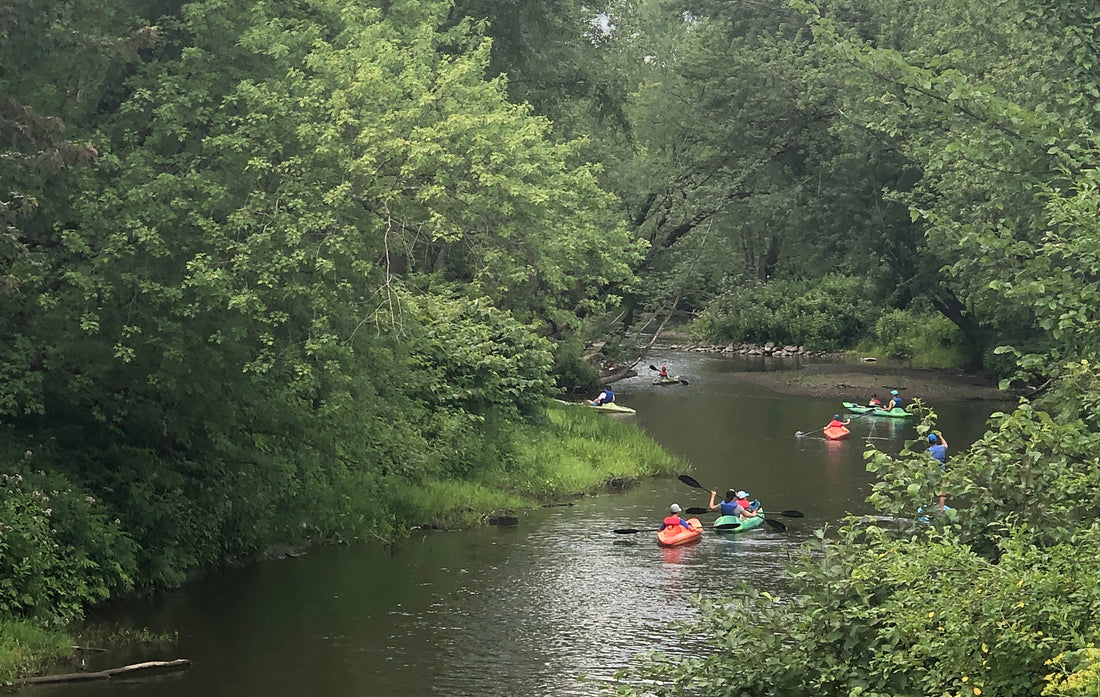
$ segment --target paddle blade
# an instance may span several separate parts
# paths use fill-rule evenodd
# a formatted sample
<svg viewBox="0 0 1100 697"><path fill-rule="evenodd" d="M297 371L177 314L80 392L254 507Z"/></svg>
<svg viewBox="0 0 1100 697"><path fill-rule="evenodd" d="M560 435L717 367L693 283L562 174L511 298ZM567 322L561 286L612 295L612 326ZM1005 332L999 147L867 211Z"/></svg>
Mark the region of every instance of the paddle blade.
<svg viewBox="0 0 1100 697"><path fill-rule="evenodd" d="M715 530L733 530L738 529L742 525L739 523L726 523L713 526Z"/></svg>
<svg viewBox="0 0 1100 697"><path fill-rule="evenodd" d="M779 511L779 515L791 518L804 518L805 514L801 511L788 509L788 510Z"/></svg>
<svg viewBox="0 0 1100 697"><path fill-rule="evenodd" d="M692 507L685 510L686 515L702 515L716 512L706 508Z"/></svg>
<svg viewBox="0 0 1100 697"><path fill-rule="evenodd" d="M774 529L778 531L783 532L787 530L787 528L782 522L778 521L768 518L764 518L764 522L771 526Z"/></svg>
<svg viewBox="0 0 1100 697"><path fill-rule="evenodd" d="M613 532L616 534L633 534L641 532L656 531L656 529L628 529L615 529Z"/></svg>
<svg viewBox="0 0 1100 697"><path fill-rule="evenodd" d="M684 379L680 379L679 382L684 385L688 385L690 384L689 381L688 381Z"/></svg>
<svg viewBox="0 0 1100 697"><path fill-rule="evenodd" d="M649 369L657 371L659 369L654 365L650 364L649 367Z"/></svg>
<svg viewBox="0 0 1100 697"><path fill-rule="evenodd" d="M687 475L680 475L678 478L681 482L691 487L702 489L706 489L698 481L691 477Z"/></svg>

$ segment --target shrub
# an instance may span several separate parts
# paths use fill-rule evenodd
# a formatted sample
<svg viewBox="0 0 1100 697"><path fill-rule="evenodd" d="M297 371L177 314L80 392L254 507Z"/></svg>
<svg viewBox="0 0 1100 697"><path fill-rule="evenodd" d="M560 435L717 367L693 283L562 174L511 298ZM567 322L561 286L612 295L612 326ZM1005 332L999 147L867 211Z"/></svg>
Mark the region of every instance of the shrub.
<svg viewBox="0 0 1100 697"><path fill-rule="evenodd" d="M75 489L61 476L17 471L0 475L0 618L31 619L47 624L59 625L80 618L86 605L107 599L115 589L130 589L135 566L132 543L121 531L117 521L112 521L93 497Z"/></svg>
<svg viewBox="0 0 1100 697"><path fill-rule="evenodd" d="M801 345L818 350L834 350L851 346L866 332L875 313L863 281L846 276L830 275L813 282L780 280L739 289L716 299L691 328L693 335L701 339L718 343L733 341L760 343L769 341Z"/></svg>

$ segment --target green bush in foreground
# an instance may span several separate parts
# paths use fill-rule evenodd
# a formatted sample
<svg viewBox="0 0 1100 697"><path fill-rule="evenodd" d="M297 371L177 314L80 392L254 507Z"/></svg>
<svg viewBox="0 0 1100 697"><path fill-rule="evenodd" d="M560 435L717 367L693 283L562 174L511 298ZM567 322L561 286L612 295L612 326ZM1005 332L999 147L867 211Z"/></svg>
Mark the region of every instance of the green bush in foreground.
<svg viewBox="0 0 1100 697"><path fill-rule="evenodd" d="M81 617L86 606L107 599L114 591L131 589L134 564L132 545L119 526L93 498L76 489L61 475L15 472L0 476L0 618L32 620L42 625L61 625Z"/></svg>

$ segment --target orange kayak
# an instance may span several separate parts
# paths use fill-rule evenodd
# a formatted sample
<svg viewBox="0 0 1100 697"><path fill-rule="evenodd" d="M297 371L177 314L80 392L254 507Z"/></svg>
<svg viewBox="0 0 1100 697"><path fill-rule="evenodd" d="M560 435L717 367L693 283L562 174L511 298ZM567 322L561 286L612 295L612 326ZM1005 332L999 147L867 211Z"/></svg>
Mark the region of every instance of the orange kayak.
<svg viewBox="0 0 1100 697"><path fill-rule="evenodd" d="M698 541L701 536L703 528L701 523L698 518L691 518L687 520L692 529L688 530L682 526L671 526L657 532L658 545L666 546L677 546L687 544Z"/></svg>
<svg viewBox="0 0 1100 697"><path fill-rule="evenodd" d="M826 438L832 440L839 440L849 437L850 431L846 427L841 426L837 427L827 427L823 428L823 432Z"/></svg>

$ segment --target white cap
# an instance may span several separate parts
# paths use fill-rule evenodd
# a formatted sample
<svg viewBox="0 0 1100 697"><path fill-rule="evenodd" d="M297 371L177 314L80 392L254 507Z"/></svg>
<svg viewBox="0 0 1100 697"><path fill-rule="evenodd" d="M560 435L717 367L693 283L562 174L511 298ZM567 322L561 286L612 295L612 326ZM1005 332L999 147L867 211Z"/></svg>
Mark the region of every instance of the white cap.
<svg viewBox="0 0 1100 697"><path fill-rule="evenodd" d="M681 508L678 504L674 503L670 506L670 512L673 513L679 513L681 512Z"/></svg>

